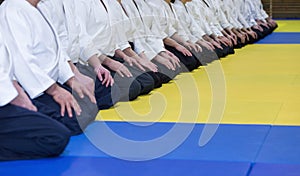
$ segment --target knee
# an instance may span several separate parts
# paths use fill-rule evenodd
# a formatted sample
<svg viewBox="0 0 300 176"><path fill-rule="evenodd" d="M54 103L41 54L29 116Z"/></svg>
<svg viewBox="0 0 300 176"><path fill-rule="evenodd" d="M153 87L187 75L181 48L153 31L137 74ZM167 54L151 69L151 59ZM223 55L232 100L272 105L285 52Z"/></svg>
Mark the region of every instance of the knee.
<svg viewBox="0 0 300 176"><path fill-rule="evenodd" d="M141 85L138 81L134 80L131 84L129 88L128 96L128 100L131 101L137 98L140 94L142 89Z"/></svg>
<svg viewBox="0 0 300 176"><path fill-rule="evenodd" d="M40 136L42 137L38 138L38 145L45 151L41 151L42 155L44 155L44 157L52 157L59 156L64 150L69 142L71 135L71 131L66 128L62 128L58 129L57 127L56 131L52 131L50 135Z"/></svg>
<svg viewBox="0 0 300 176"><path fill-rule="evenodd" d="M140 83L141 87L141 92L140 94L142 95L147 94L153 90L155 85L154 79L147 73L145 73L143 74L138 77L137 76L137 81Z"/></svg>

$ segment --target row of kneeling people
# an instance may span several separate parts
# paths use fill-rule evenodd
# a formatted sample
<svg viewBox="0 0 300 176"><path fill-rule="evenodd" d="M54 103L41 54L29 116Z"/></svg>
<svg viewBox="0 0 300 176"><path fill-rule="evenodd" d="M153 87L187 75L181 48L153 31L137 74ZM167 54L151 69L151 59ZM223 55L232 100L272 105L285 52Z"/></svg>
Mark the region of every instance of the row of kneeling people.
<svg viewBox="0 0 300 176"><path fill-rule="evenodd" d="M234 49L253 43L271 33L278 26L264 11L260 0L176 0L172 2L168 0L5 0L0 7L0 50L1 61L0 70L1 74L0 83L0 160L28 159L55 156L59 155L64 149L72 135L81 134L88 124L94 120L98 111L109 108L119 101L128 101L136 99L139 95L146 94L168 82L182 72L192 71L202 65L206 65L213 61L234 53Z"/></svg>

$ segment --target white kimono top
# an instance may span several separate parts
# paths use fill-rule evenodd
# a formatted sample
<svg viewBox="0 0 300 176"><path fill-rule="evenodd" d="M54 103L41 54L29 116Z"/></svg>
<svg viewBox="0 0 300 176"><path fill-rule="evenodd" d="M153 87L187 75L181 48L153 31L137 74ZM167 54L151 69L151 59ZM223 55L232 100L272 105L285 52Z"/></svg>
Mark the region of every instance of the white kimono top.
<svg viewBox="0 0 300 176"><path fill-rule="evenodd" d="M0 14L0 25L6 34L5 37L12 41L8 43L8 48L10 48L12 56L15 69L14 73L18 81L24 88L31 98L35 98L40 95L53 84L56 82L63 84L73 76L74 76L68 62L69 58L62 51L59 39L51 23L34 7L28 2L24 0L7 0L1 5Z"/></svg>
<svg viewBox="0 0 300 176"><path fill-rule="evenodd" d="M0 76L1 74L0 81L0 107L5 105L9 103L18 95L17 91L14 86L12 82L13 76L13 64L8 49L4 43L4 41L0 33Z"/></svg>
<svg viewBox="0 0 300 176"><path fill-rule="evenodd" d="M94 44L92 38L86 33L85 28L81 27L76 11L74 3L77 1L75 0L41 0L38 5L38 7L43 14L49 19L54 26L62 43L62 47L71 59L73 63L77 63L80 59L85 62L92 56L96 54L97 55L101 54Z"/></svg>

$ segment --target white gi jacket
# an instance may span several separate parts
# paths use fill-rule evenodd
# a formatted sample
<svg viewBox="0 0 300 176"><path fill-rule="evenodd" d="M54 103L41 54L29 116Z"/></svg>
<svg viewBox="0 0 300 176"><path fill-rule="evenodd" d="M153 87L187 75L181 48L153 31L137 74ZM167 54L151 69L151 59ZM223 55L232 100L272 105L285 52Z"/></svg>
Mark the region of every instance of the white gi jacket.
<svg viewBox="0 0 300 176"><path fill-rule="evenodd" d="M233 26L229 21L224 13L222 9L222 1L220 0L206 0L208 1L213 5L209 8L213 11L217 18L219 23L223 29L228 28L233 28Z"/></svg>
<svg viewBox="0 0 300 176"><path fill-rule="evenodd" d="M4 41L0 32L0 57L1 55L0 64L0 76L1 74L0 81L0 107L5 105L11 102L18 94L18 93L14 86L12 82L13 74L13 64L8 49L4 43Z"/></svg>
<svg viewBox="0 0 300 176"><path fill-rule="evenodd" d="M256 9L252 1L254 0L242 0L240 1L244 1L244 10L242 12L244 13L242 13L246 20L249 25L252 26L257 25L255 17L256 17Z"/></svg>
<svg viewBox="0 0 300 176"><path fill-rule="evenodd" d="M53 84L56 82L63 84L73 76L73 73L69 65L67 56L63 54L58 37L50 22L45 19L39 11L28 2L24 0L7 0L1 5L0 14L0 25L6 33L5 37L9 38L9 40L14 42L8 43L8 47L12 52L12 56L15 69L15 75L18 81L24 88L31 98L35 98L40 95ZM15 54L19 53L19 55Z"/></svg>
<svg viewBox="0 0 300 176"><path fill-rule="evenodd" d="M188 35L185 31L185 30L182 26L177 15L175 11L174 6L172 3L169 4L163 0L159 0L164 3L162 3L164 8L166 24L167 23L169 27L168 29L167 27L168 31L167 33L170 35L173 35L173 33L177 32L180 37L185 41L186 41L190 40Z"/></svg>
<svg viewBox="0 0 300 176"><path fill-rule="evenodd" d="M247 14L244 14L248 12L246 12L244 0L232 0L234 5L235 5L236 8L232 10L235 11L237 20L242 24L244 28L250 28L251 26L246 19Z"/></svg>
<svg viewBox="0 0 300 176"><path fill-rule="evenodd" d="M213 32L206 18L204 11L208 9L205 8L207 8L205 4L203 4L198 0L194 0L191 2L186 3L186 6L190 13L193 17L199 26L204 30L207 35L209 35L213 34Z"/></svg>
<svg viewBox="0 0 300 176"><path fill-rule="evenodd" d="M197 3L202 5L198 5L198 7L201 9L197 9L201 11L201 12L205 17L205 19L209 25L209 27L212 31L214 35L219 36L223 36L222 32L221 32L223 29L219 22L217 17L217 13L210 8L211 7L213 6L212 2L207 0L206 1L206 2L208 5L208 6L201 0L196 0L198 1ZM194 3L192 2L194 1L190 2L188 3ZM195 11L194 13L196 13Z"/></svg>
<svg viewBox="0 0 300 176"><path fill-rule="evenodd" d="M176 33L181 36L184 40L184 41L188 41L189 39L186 33L182 27L173 8L173 4L169 4L163 0L146 0L147 4L152 8L154 17L158 23L158 27L163 35L170 37L171 37Z"/></svg>
<svg viewBox="0 0 300 176"><path fill-rule="evenodd" d="M145 0L135 0L135 4L133 0L121 0L122 4L129 18L129 19L134 26L137 31L135 32L136 36L134 36L133 40L135 47L135 51L139 54L144 51L146 56L150 59L152 59L158 54L163 51L166 51L162 40L163 39L157 32L157 30L154 25L152 25L154 19L153 18L152 12L148 5L143 1Z"/></svg>
<svg viewBox="0 0 300 176"><path fill-rule="evenodd" d="M105 4L108 6L108 10L110 23L111 25L116 42L120 48L122 50L123 50L130 47L129 40L127 34L128 33L132 32L134 29L129 22L128 16L125 13L121 6L117 0L107 0Z"/></svg>
<svg viewBox="0 0 300 176"><path fill-rule="evenodd" d="M115 50L120 49L116 42L116 37L114 37L114 31L112 27L111 26L110 19L108 11L110 10L108 5L103 5L100 0L76 0L76 4L74 0L74 3L77 15L79 17L81 25L84 29L81 31L86 31L90 38L92 38L93 42L97 48L102 53L106 55L113 56L115 52ZM103 0L103 4L107 1Z"/></svg>
<svg viewBox="0 0 300 176"><path fill-rule="evenodd" d="M190 41L194 43L198 41L198 40L203 38L201 37L206 34L202 29L196 22L191 14L188 10L186 6L179 0L175 0L174 4L174 8L177 15L182 26L184 26L185 31L189 37Z"/></svg>
<svg viewBox="0 0 300 176"><path fill-rule="evenodd" d="M253 0L252 2L255 7L255 11L256 11L255 15L255 19L258 19L263 21L266 22L266 20L264 20L270 16L266 13L266 12L263 7L263 5L261 1L262 0Z"/></svg>
<svg viewBox="0 0 300 176"><path fill-rule="evenodd" d="M229 22L234 28L238 29L242 29L243 27L243 26L238 20L237 11L236 13L235 7L236 9L235 5L234 5L232 0L219 0L221 8L221 9Z"/></svg>
<svg viewBox="0 0 300 176"><path fill-rule="evenodd" d="M71 59L73 63L77 63L80 59L85 62L92 56L96 54L99 55L101 54L99 50L97 50L92 40L83 28L81 28L77 14L75 10L75 0L41 0L38 5L38 7L43 14L49 19L54 26L62 43L62 47L67 54Z"/></svg>

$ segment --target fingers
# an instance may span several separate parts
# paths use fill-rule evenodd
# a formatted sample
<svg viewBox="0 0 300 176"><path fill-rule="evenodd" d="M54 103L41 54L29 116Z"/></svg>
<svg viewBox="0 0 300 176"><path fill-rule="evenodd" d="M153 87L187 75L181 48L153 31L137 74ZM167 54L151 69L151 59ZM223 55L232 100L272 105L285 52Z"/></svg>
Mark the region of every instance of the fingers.
<svg viewBox="0 0 300 176"><path fill-rule="evenodd" d="M192 50L192 46L188 45L185 46L190 50Z"/></svg>
<svg viewBox="0 0 300 176"><path fill-rule="evenodd" d="M192 46L192 50L193 50L197 52L199 52L197 47L198 46L194 45Z"/></svg>
<svg viewBox="0 0 300 176"><path fill-rule="evenodd" d="M37 112L37 107L32 104L28 106L27 109L31 110L32 111ZM26 108L26 107L25 106L25 108Z"/></svg>
<svg viewBox="0 0 300 176"><path fill-rule="evenodd" d="M65 114L65 107L64 103L62 103L60 104L61 110L61 116L63 117Z"/></svg>
<svg viewBox="0 0 300 176"><path fill-rule="evenodd" d="M78 85L78 88L77 86L73 88L79 96L80 98L84 98L84 94L82 89L84 88L80 86L82 85Z"/></svg>
<svg viewBox="0 0 300 176"><path fill-rule="evenodd" d="M89 90L85 88L86 89L83 89L84 94L88 96L91 102L95 104L96 102L95 95L94 97L94 92L90 92Z"/></svg>
<svg viewBox="0 0 300 176"><path fill-rule="evenodd" d="M160 57L156 57L155 60L163 65L170 70L173 70L174 72L175 69L173 65L169 60L169 57L165 56L165 57L158 56Z"/></svg>
<svg viewBox="0 0 300 176"><path fill-rule="evenodd" d="M69 117L72 118L73 116L72 109L70 103L67 103L66 105L66 109Z"/></svg>
<svg viewBox="0 0 300 176"><path fill-rule="evenodd" d="M144 67L153 72L158 72L157 66L156 68L155 66L148 64L150 65L145 65Z"/></svg>
<svg viewBox="0 0 300 176"><path fill-rule="evenodd" d="M192 56L192 53L188 50L184 48L185 52L187 56Z"/></svg>
<svg viewBox="0 0 300 176"><path fill-rule="evenodd" d="M145 67L151 71L154 72L158 72L158 70L157 65L153 64L155 63L149 62L150 63L145 66Z"/></svg>
<svg viewBox="0 0 300 176"><path fill-rule="evenodd" d="M114 80L109 72L105 72L105 77L106 81L103 83L106 83L106 87L111 86L114 84Z"/></svg>
<svg viewBox="0 0 300 176"><path fill-rule="evenodd" d="M123 65L122 64L116 72L122 77L126 76L127 77L132 77L132 75L130 71Z"/></svg>
<svg viewBox="0 0 300 176"><path fill-rule="evenodd" d="M99 70L97 73L98 78L100 81L104 81L102 75L101 71ZM104 79L105 79L105 78L104 77Z"/></svg>
<svg viewBox="0 0 300 176"><path fill-rule="evenodd" d="M101 76L101 78L103 78L103 80L99 80L103 82L102 83L103 85L107 83L108 79L109 79L110 73L104 72L105 73L99 73L97 74ZM103 76L101 75L103 74ZM98 77L99 77L100 76L98 76Z"/></svg>
<svg viewBox="0 0 300 176"><path fill-rule="evenodd" d="M61 105L61 113L63 117L65 113L66 110L67 112L69 117L72 118L73 116L72 108L73 110L74 108L75 113L78 115L82 114L81 113L81 109L74 97L70 94L68 98L65 99L65 103L64 101Z"/></svg>
<svg viewBox="0 0 300 176"><path fill-rule="evenodd" d="M124 60L131 66L133 66L132 58L128 57L124 57Z"/></svg>
<svg viewBox="0 0 300 176"><path fill-rule="evenodd" d="M174 65L169 61L165 61L167 62L164 62L164 65L169 69L174 71L175 69Z"/></svg>
<svg viewBox="0 0 300 176"><path fill-rule="evenodd" d="M111 76L109 79L109 80L108 82L107 80L106 87L111 86L113 86L114 82L114 80Z"/></svg>
<svg viewBox="0 0 300 176"><path fill-rule="evenodd" d="M181 67L180 64L180 60L175 56L173 57L171 57L170 60L173 66L174 70L175 70L176 67Z"/></svg>
<svg viewBox="0 0 300 176"><path fill-rule="evenodd" d="M145 71L146 71L142 65L135 60L133 62L136 67L140 69L140 70L144 72Z"/></svg>
<svg viewBox="0 0 300 176"><path fill-rule="evenodd" d="M75 113L79 116L80 115L82 110L81 109L78 103L72 95L72 102L70 102L69 107L70 105L70 110L68 109L69 116L72 117L71 114L72 116L72 107L74 109Z"/></svg>
<svg viewBox="0 0 300 176"><path fill-rule="evenodd" d="M186 56L192 56L192 53L184 47L182 45L178 50Z"/></svg>
<svg viewBox="0 0 300 176"><path fill-rule="evenodd" d="M198 51L201 52L203 51L202 47L199 45L197 45Z"/></svg>

